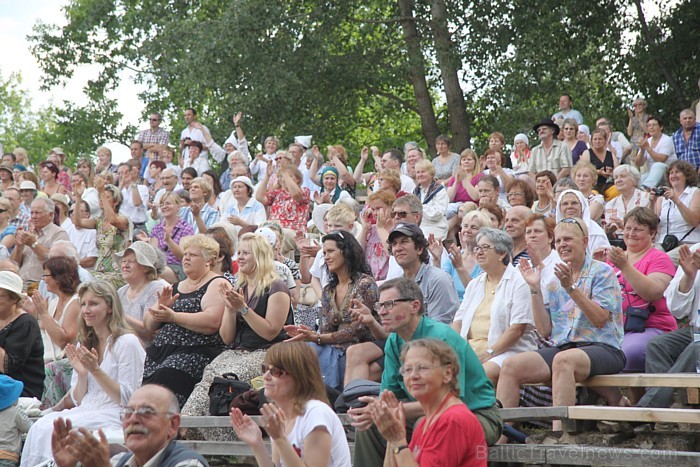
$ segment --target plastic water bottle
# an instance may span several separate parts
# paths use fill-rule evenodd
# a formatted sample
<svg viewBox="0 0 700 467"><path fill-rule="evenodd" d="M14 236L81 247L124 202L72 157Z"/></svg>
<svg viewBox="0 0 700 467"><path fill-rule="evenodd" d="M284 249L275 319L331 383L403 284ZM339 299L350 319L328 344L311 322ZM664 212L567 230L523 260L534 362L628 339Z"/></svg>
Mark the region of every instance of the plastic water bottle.
<svg viewBox="0 0 700 467"><path fill-rule="evenodd" d="M695 319L692 324L693 344L695 347L696 372L700 375L700 310L698 310L698 314L696 315Z"/></svg>

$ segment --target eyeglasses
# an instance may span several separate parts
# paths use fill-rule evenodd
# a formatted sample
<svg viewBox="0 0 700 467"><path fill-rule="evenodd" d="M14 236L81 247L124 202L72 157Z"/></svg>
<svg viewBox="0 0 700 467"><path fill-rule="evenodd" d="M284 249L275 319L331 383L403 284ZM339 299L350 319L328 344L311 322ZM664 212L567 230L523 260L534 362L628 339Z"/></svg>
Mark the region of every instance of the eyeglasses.
<svg viewBox="0 0 700 467"><path fill-rule="evenodd" d="M488 251L489 250L494 249L495 251L495 247L490 245L478 245L473 248L473 253L484 253Z"/></svg>
<svg viewBox="0 0 700 467"><path fill-rule="evenodd" d="M585 236L585 233L580 223L574 218L565 218L561 220L560 223L571 224L576 224L584 236Z"/></svg>
<svg viewBox="0 0 700 467"><path fill-rule="evenodd" d="M395 303L400 302L410 302L415 299L409 298L400 298L398 299L387 300L383 302L376 302L373 307L376 312L379 312L383 308L388 311L394 308Z"/></svg>
<svg viewBox="0 0 700 467"><path fill-rule="evenodd" d="M507 195L508 198L518 196L522 196L525 194L521 192L509 192Z"/></svg>
<svg viewBox="0 0 700 467"><path fill-rule="evenodd" d="M52 274L42 274L41 277L43 278L48 277L52 277Z"/></svg>
<svg viewBox="0 0 700 467"><path fill-rule="evenodd" d="M135 409L130 407L126 407L120 411L120 419L123 421L129 418L133 415L135 415L140 419L149 419L158 414L166 415L170 416L174 414L171 412L160 412L151 407L143 406Z"/></svg>
<svg viewBox="0 0 700 467"><path fill-rule="evenodd" d="M261 371L263 375L267 373L269 371L272 376L278 378L279 378L287 374L289 374L284 370L280 369L273 366L269 366L265 364L261 364Z"/></svg>
<svg viewBox="0 0 700 467"><path fill-rule="evenodd" d="M393 211L392 213L392 217L395 218L402 219L406 218L409 214L416 214L416 212L410 211Z"/></svg>
<svg viewBox="0 0 700 467"><path fill-rule="evenodd" d="M422 376L431 370L443 367L443 365L419 365L413 366L409 365L405 365L400 367L399 371L401 375L405 376L413 374L415 372Z"/></svg>

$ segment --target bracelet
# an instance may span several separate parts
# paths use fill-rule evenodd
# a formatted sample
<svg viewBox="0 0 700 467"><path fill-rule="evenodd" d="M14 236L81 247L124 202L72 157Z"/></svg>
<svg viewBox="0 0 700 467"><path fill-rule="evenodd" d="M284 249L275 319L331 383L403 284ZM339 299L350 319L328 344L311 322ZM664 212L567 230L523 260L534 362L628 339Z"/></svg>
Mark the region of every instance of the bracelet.
<svg viewBox="0 0 700 467"><path fill-rule="evenodd" d="M530 294L533 295L538 295L539 293L539 291L535 289L530 289Z"/></svg>
<svg viewBox="0 0 700 467"><path fill-rule="evenodd" d="M317 334L317 345L322 345L321 340L321 334Z"/></svg>

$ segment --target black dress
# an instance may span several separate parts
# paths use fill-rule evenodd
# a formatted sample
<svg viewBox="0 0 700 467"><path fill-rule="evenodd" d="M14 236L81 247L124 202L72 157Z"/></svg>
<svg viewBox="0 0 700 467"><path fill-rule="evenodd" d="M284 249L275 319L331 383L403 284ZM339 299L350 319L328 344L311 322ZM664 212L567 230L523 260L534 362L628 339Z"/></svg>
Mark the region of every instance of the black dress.
<svg viewBox="0 0 700 467"><path fill-rule="evenodd" d="M597 170L604 168L614 168L613 155L610 151L606 150L605 156L603 162L594 154L593 150L589 150L590 158L591 163L595 166ZM598 175L595 187L599 194L603 195L608 188L613 185L612 181L608 181L609 179L608 175L604 176Z"/></svg>
<svg viewBox="0 0 700 467"><path fill-rule="evenodd" d="M194 387L201 379L205 367L224 350L224 344L218 333L206 334L195 332L173 323L164 323L156 334L152 344L146 350L143 384L153 383L163 385L174 392L181 406L186 402ZM201 313L201 301L212 281L220 277L213 278L198 289L190 293L182 293L172 307L175 312L196 313ZM178 283L173 289L173 295L177 294Z"/></svg>
<svg viewBox="0 0 700 467"><path fill-rule="evenodd" d="M24 313L0 330L0 347L6 351L5 363L5 375L24 383L24 387L20 397L34 397L41 400L44 386L44 364L43 357L44 349L39 326L34 316Z"/></svg>

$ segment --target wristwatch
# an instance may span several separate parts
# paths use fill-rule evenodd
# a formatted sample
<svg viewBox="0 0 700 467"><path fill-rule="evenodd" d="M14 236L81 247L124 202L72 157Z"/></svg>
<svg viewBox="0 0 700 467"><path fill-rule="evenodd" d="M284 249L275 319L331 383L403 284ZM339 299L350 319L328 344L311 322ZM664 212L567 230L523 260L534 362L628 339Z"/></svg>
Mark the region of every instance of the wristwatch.
<svg viewBox="0 0 700 467"><path fill-rule="evenodd" d="M569 287L565 288L565 291L570 294L576 289L576 288L575 284L573 284Z"/></svg>
<svg viewBox="0 0 700 467"><path fill-rule="evenodd" d="M39 244L38 240L36 241L32 244L30 246L31 250L32 249L36 248Z"/></svg>
<svg viewBox="0 0 700 467"><path fill-rule="evenodd" d="M491 356L493 356L494 352L495 351L491 348L489 348L485 351Z"/></svg>
<svg viewBox="0 0 700 467"><path fill-rule="evenodd" d="M243 316L247 315L250 310L250 309L246 304L240 311L241 315Z"/></svg>
<svg viewBox="0 0 700 467"><path fill-rule="evenodd" d="M393 448L393 453L396 455L400 453L403 449L407 449L409 446L404 444L404 445L397 446Z"/></svg>

